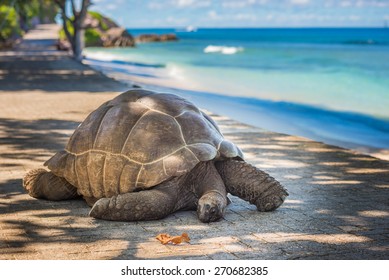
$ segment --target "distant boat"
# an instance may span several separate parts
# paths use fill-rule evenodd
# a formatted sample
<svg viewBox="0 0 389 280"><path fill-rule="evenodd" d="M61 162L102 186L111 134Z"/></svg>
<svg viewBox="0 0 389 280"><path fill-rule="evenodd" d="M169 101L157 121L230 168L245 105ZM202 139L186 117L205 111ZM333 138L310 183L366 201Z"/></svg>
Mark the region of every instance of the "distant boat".
<svg viewBox="0 0 389 280"><path fill-rule="evenodd" d="M190 25L185 28L186 32L196 32L197 31L197 27Z"/></svg>

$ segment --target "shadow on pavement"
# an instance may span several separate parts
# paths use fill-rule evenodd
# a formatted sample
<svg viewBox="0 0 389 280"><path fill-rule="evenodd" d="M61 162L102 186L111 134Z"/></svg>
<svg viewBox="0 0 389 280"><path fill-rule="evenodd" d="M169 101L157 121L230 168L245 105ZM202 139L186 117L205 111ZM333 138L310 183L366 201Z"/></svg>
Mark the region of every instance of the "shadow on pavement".
<svg viewBox="0 0 389 280"><path fill-rule="evenodd" d="M25 55L21 56L17 55L0 56L0 90L5 91L42 90L49 92L53 92L57 91L64 92L71 91L94 92L110 92L123 90L125 87L98 72L91 70L89 67L76 62L66 55L58 55L58 51L53 54L49 53L42 55L36 54L33 56Z"/></svg>
<svg viewBox="0 0 389 280"><path fill-rule="evenodd" d="M49 119L33 120L29 121L8 119L0 118L0 145L10 147L0 154L0 167L19 166L18 159L27 160L25 159L42 161L45 158L47 158L59 150L63 149L67 142L71 134L79 124L78 122L59 120Z"/></svg>
<svg viewBox="0 0 389 280"><path fill-rule="evenodd" d="M278 179L289 189L290 196L283 206L276 211L267 213L257 212L254 207L233 196L224 219L216 223L204 224L197 219L195 212L178 212L162 220L130 223L95 220L88 217L89 208L82 200L54 202L29 198L24 194L20 180L11 180L0 184L2 200L0 211L7 214L2 220L1 248L6 259L14 256L43 259L200 259L389 259L388 233L389 229L388 193L389 163L371 157L358 155L338 148L294 137L272 133L252 133L244 131L225 136L240 145L248 156L255 155L252 162ZM190 245L163 246L154 237L163 232L174 234L188 233L192 240ZM64 142L65 134L55 134L48 139L41 139L42 144L27 141L19 146L34 150L46 147L54 151L61 146L58 142ZM51 120L42 120L33 125L69 129L77 125L72 122L58 122ZM35 134L21 133L17 137L34 138ZM29 129L28 125L19 125L20 130ZM7 121L8 126L18 125Z"/></svg>

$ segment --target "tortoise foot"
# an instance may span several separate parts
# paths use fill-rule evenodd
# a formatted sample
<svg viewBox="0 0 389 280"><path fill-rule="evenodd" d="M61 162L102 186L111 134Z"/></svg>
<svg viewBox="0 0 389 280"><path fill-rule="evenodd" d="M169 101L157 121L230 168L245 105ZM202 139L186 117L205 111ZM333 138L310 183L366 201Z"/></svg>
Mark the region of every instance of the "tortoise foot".
<svg viewBox="0 0 389 280"><path fill-rule="evenodd" d="M95 203L89 213L89 216L99 219L109 219L108 214L110 199L108 198L101 198Z"/></svg>
<svg viewBox="0 0 389 280"><path fill-rule="evenodd" d="M283 204L287 196L286 194L273 194L266 197L257 199L257 200L255 203L256 206L258 210L259 211L263 212L272 211L276 209Z"/></svg>

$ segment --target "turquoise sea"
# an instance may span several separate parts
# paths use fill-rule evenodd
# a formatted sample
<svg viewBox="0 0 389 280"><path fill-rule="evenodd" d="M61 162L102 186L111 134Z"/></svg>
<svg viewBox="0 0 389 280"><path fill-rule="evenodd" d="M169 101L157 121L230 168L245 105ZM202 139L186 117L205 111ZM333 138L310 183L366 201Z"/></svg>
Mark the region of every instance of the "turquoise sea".
<svg viewBox="0 0 389 280"><path fill-rule="evenodd" d="M114 73L123 80L128 79L142 84L152 84L177 89L200 106L220 114L224 114L253 125L275 131L299 135L333 144L362 150L366 148L389 149L389 28L285 28L251 29L229 29L199 29L193 32L177 29L128 29L134 35L149 33L176 33L179 39L175 42L153 43L138 44L136 48L89 48L85 50L86 63L105 72Z"/></svg>

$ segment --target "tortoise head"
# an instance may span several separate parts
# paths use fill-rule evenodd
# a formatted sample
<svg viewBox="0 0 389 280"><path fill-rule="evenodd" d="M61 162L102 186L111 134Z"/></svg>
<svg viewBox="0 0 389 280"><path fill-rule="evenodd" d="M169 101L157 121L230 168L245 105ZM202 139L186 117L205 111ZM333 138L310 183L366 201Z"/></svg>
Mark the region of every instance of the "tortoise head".
<svg viewBox="0 0 389 280"><path fill-rule="evenodd" d="M207 223L216 221L223 217L225 212L225 209L227 205L227 200L225 196L220 193L216 191L211 191L206 193L199 199L198 204L197 211L198 217L202 222Z"/></svg>

